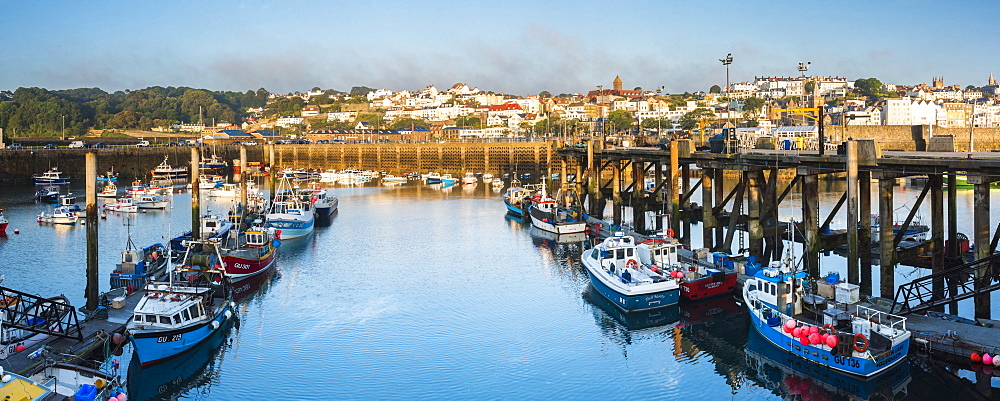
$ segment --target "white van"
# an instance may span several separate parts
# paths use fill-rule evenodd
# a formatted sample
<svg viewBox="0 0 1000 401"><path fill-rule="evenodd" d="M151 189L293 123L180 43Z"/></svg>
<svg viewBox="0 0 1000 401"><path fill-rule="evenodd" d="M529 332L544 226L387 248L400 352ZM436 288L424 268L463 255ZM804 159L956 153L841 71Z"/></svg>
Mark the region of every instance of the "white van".
<svg viewBox="0 0 1000 401"><path fill-rule="evenodd" d="M68 146L68 148L84 148L85 146L83 141L72 141Z"/></svg>
<svg viewBox="0 0 1000 401"><path fill-rule="evenodd" d="M146 140L142 140L138 142L137 147L148 147L150 146L150 142Z"/></svg>

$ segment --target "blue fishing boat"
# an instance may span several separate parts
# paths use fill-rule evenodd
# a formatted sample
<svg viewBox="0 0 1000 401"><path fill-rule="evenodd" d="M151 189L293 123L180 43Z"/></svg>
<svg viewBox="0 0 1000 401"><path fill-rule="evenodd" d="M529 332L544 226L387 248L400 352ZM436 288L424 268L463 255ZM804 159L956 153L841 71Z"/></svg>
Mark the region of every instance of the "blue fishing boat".
<svg viewBox="0 0 1000 401"><path fill-rule="evenodd" d="M145 293L134 310L132 318L127 326L139 363L144 367L163 362L179 356L203 343L234 317L233 309L235 305L231 299L229 283L218 266L224 263L215 241L192 240L178 269L170 273L169 281L152 283L146 286Z"/></svg>
<svg viewBox="0 0 1000 401"><path fill-rule="evenodd" d="M528 188L522 187L519 181L515 179L511 183L511 185L503 195L503 200L509 214L524 217L525 211L529 205L527 204L533 196L537 195L537 191L533 188Z"/></svg>
<svg viewBox="0 0 1000 401"><path fill-rule="evenodd" d="M226 163L213 154L212 158L208 160L202 161L199 165L199 170L219 170L224 169L227 167Z"/></svg>
<svg viewBox="0 0 1000 401"><path fill-rule="evenodd" d="M58 199L61 194L58 186L49 186L39 190L35 192L37 199L44 202L53 203L57 203Z"/></svg>
<svg viewBox="0 0 1000 401"><path fill-rule="evenodd" d="M34 183L37 185L64 185L70 183L70 178L64 177L57 167L54 167L49 170L39 175L33 176Z"/></svg>
<svg viewBox="0 0 1000 401"><path fill-rule="evenodd" d="M125 287L128 294L141 289L157 275L162 273L167 264L167 258L166 247L159 242L141 249L135 246L129 231L126 247L120 254L120 263L116 264L115 269L110 275L110 283L111 289Z"/></svg>
<svg viewBox="0 0 1000 401"><path fill-rule="evenodd" d="M266 227L277 229L281 240L299 237L307 235L314 230L315 217L311 202L304 201L290 189L287 177L283 177L277 189L275 199L266 217Z"/></svg>
<svg viewBox="0 0 1000 401"><path fill-rule="evenodd" d="M617 307L625 311L638 311L677 304L680 296L680 286L673 272L652 263L648 244L637 244L634 238L619 232L607 238L599 245L582 253L581 261L588 273L592 286Z"/></svg>
<svg viewBox="0 0 1000 401"><path fill-rule="evenodd" d="M836 302L803 291L808 279L806 272L795 272L788 266L777 262L770 267L762 269L744 284L743 293L754 329L773 345L800 358L824 367L854 375L867 377L875 375L903 361L908 352L911 334L906 328L906 318L856 304L857 299L848 295L838 296ZM812 311L805 310L804 298L808 298ZM821 315L822 321L816 320Z"/></svg>
<svg viewBox="0 0 1000 401"><path fill-rule="evenodd" d="M226 237L234 225L230 220L211 215L206 215L201 218L201 228L200 230L202 239L209 239L220 240ZM180 255L188 249L186 242L192 239L192 232L188 231L183 234L170 240L169 243L170 248L176 255Z"/></svg>

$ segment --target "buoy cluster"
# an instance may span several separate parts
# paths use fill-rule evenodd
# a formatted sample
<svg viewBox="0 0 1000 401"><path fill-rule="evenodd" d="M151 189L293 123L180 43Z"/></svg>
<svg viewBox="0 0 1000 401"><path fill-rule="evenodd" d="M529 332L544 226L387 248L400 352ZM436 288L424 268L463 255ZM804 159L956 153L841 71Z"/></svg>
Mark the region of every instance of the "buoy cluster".
<svg viewBox="0 0 1000 401"><path fill-rule="evenodd" d="M834 349L838 345L839 341L835 333L826 333L832 329L825 327L822 329L816 326L812 326L804 324L799 326L797 321L793 319L788 319L783 326L784 332L790 334L795 338L799 339L800 345L826 345Z"/></svg>
<svg viewBox="0 0 1000 401"><path fill-rule="evenodd" d="M989 375L1000 374L1000 354L992 354L985 352L981 354L977 352L970 353L970 360L972 363L972 370L977 371L981 371Z"/></svg>

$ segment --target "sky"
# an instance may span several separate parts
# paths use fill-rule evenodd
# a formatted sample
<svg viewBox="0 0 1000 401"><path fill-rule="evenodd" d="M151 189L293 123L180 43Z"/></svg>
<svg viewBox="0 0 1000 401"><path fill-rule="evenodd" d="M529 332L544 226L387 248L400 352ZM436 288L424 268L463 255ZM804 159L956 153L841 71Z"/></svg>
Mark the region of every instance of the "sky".
<svg viewBox="0 0 1000 401"><path fill-rule="evenodd" d="M349 90L353 85L398 90L421 89L433 83L441 90L459 82L485 90L518 95L580 93L602 86L609 88L615 76L621 76L625 88L662 89L668 93L707 91L712 84L726 84L726 68L717 60L731 53L730 82L748 81L758 76L798 76L798 62L812 62L807 75L877 78L888 84L930 84L932 76L943 76L946 84L984 86L990 73L1000 74L997 34L992 25L1000 4L994 1L756 1L619 1L377 1L301 0L290 2L215 0L24 1L0 0L0 91L32 86L53 89L96 87L110 91L165 85L240 91L262 88L279 94L315 88Z"/></svg>

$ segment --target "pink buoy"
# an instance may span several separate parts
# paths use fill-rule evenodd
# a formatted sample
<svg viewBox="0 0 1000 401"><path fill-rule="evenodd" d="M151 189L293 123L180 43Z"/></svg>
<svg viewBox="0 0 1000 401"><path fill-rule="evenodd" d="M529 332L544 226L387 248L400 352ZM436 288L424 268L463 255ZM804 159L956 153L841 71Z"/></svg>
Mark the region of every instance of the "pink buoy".
<svg viewBox="0 0 1000 401"><path fill-rule="evenodd" d="M786 333L791 334L791 332L795 329L790 328L787 326L782 326L782 330Z"/></svg>
<svg viewBox="0 0 1000 401"><path fill-rule="evenodd" d="M827 340L827 339L829 335L825 333L820 333L819 336L819 344L826 344Z"/></svg>
<svg viewBox="0 0 1000 401"><path fill-rule="evenodd" d="M818 334L814 333L812 335L811 333L808 337L810 344L815 345L820 343L819 336Z"/></svg>
<svg viewBox="0 0 1000 401"><path fill-rule="evenodd" d="M111 397L107 400L110 401L117 401L117 397Z"/></svg>
<svg viewBox="0 0 1000 401"><path fill-rule="evenodd" d="M826 344L830 347L833 348L837 346L838 344L838 340L837 336L831 335L829 335L826 340Z"/></svg>
<svg viewBox="0 0 1000 401"><path fill-rule="evenodd" d="M792 335L797 338L801 336L801 328L796 327L796 328L793 329Z"/></svg>
<svg viewBox="0 0 1000 401"><path fill-rule="evenodd" d="M786 321L785 326L786 327L794 329L796 326L796 321L793 319L789 319L791 320Z"/></svg>
<svg viewBox="0 0 1000 401"><path fill-rule="evenodd" d="M116 397L117 401L127 401L127 397L126 394L122 393L119 393Z"/></svg>
<svg viewBox="0 0 1000 401"><path fill-rule="evenodd" d="M983 364L988 365L992 365L994 358L994 357L987 353L984 353L981 360Z"/></svg>
<svg viewBox="0 0 1000 401"><path fill-rule="evenodd" d="M803 336L804 337L800 337L800 344L804 346L809 345L809 341L807 337Z"/></svg>
<svg viewBox="0 0 1000 401"><path fill-rule="evenodd" d="M994 357L993 361L993 365L996 367L1000 367L1000 358Z"/></svg>
<svg viewBox="0 0 1000 401"><path fill-rule="evenodd" d="M809 328L810 334L818 334L819 330L819 328L815 326L812 326Z"/></svg>
<svg viewBox="0 0 1000 401"><path fill-rule="evenodd" d="M120 333L114 333L113 338L112 338L114 343L119 345L123 342L124 338L124 336Z"/></svg>
<svg viewBox="0 0 1000 401"><path fill-rule="evenodd" d="M23 345L17 345L15 348L15 352L20 352L25 350L27 348Z"/></svg>

